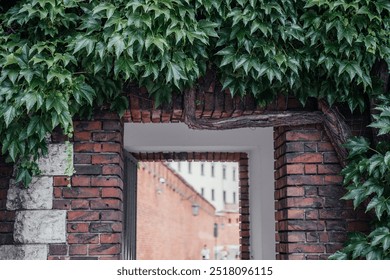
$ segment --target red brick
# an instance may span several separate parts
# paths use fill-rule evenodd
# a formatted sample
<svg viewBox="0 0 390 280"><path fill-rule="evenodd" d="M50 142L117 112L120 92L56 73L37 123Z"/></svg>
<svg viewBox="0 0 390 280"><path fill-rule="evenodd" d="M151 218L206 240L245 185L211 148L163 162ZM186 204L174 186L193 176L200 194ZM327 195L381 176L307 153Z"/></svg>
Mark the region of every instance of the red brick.
<svg viewBox="0 0 390 280"><path fill-rule="evenodd" d="M318 213L318 209L310 209L305 211L305 218L308 220L317 220L319 217Z"/></svg>
<svg viewBox="0 0 390 280"><path fill-rule="evenodd" d="M120 153L122 149L121 144L117 143L103 143L102 146L102 152L109 152Z"/></svg>
<svg viewBox="0 0 390 280"><path fill-rule="evenodd" d="M323 143L318 143L318 151L321 152L329 152L334 151L334 148L332 144L328 142L321 142Z"/></svg>
<svg viewBox="0 0 390 280"><path fill-rule="evenodd" d="M88 176L79 176L75 175L77 176L73 176L71 182L72 180L72 186L90 186L91 184L91 178Z"/></svg>
<svg viewBox="0 0 390 280"><path fill-rule="evenodd" d="M291 176L287 176L287 184L290 185L323 185L324 183L324 178L323 176L315 175L289 175Z"/></svg>
<svg viewBox="0 0 390 280"><path fill-rule="evenodd" d="M91 162L92 156L88 154L79 153L75 153L74 156L74 164L90 164Z"/></svg>
<svg viewBox="0 0 390 280"><path fill-rule="evenodd" d="M103 189L102 190L102 198L117 198L122 199L123 195L123 193L121 189L117 188L105 188Z"/></svg>
<svg viewBox="0 0 390 280"><path fill-rule="evenodd" d="M339 163L339 161L335 153L324 153L324 163Z"/></svg>
<svg viewBox="0 0 390 280"><path fill-rule="evenodd" d="M323 158L322 154L318 153L292 153L290 154L286 154L286 162L289 163L322 163L323 159Z"/></svg>
<svg viewBox="0 0 390 280"><path fill-rule="evenodd" d="M286 190L286 196L291 197L300 197L304 196L304 192L305 192L303 187L287 187Z"/></svg>
<svg viewBox="0 0 390 280"><path fill-rule="evenodd" d="M116 175L121 176L122 172L122 170L120 166L116 165L104 165L102 168L102 175Z"/></svg>
<svg viewBox="0 0 390 280"><path fill-rule="evenodd" d="M110 243L120 243L122 239L122 237L120 233L115 233L111 234L101 234L100 237L100 242L101 244Z"/></svg>
<svg viewBox="0 0 390 280"><path fill-rule="evenodd" d="M100 218L101 221L122 221L122 219L123 215L121 211L101 211Z"/></svg>
<svg viewBox="0 0 390 280"><path fill-rule="evenodd" d="M287 174L304 174L304 165L302 164L290 164L286 166L287 170Z"/></svg>
<svg viewBox="0 0 390 280"><path fill-rule="evenodd" d="M92 139L93 141L108 142L121 142L121 133L117 132L96 132L92 134Z"/></svg>
<svg viewBox="0 0 390 280"><path fill-rule="evenodd" d="M92 164L119 164L120 162L120 156L117 154L100 154L98 155L92 155Z"/></svg>
<svg viewBox="0 0 390 280"><path fill-rule="evenodd" d="M88 200L80 199L75 199L77 200L72 200L71 204L71 208L74 210L77 209L88 209L89 207L89 202Z"/></svg>
<svg viewBox="0 0 390 280"><path fill-rule="evenodd" d="M88 233L89 231L89 223L68 223L67 226L67 232L70 233Z"/></svg>
<svg viewBox="0 0 390 280"><path fill-rule="evenodd" d="M97 188L87 188L79 187L76 187L72 188L67 188L63 190L63 197L68 198L94 198L99 197L100 193L100 190Z"/></svg>
<svg viewBox="0 0 390 280"><path fill-rule="evenodd" d="M74 126L77 132L78 131L88 131L97 130L101 130L102 126L101 122L99 121L76 121L74 122Z"/></svg>
<svg viewBox="0 0 390 280"><path fill-rule="evenodd" d="M49 247L49 254L53 256L54 255L67 255L68 247L66 244L50 244Z"/></svg>
<svg viewBox="0 0 390 280"><path fill-rule="evenodd" d="M341 166L338 164L328 164L326 165L319 165L318 168L318 173L321 174L339 174L341 170Z"/></svg>
<svg viewBox="0 0 390 280"><path fill-rule="evenodd" d="M0 223L0 233L6 233L13 232L14 228L14 224L12 223Z"/></svg>
<svg viewBox="0 0 390 280"><path fill-rule="evenodd" d="M73 233L69 233L67 239L68 243L71 244L95 244L99 243L99 235L97 234Z"/></svg>
<svg viewBox="0 0 390 280"><path fill-rule="evenodd" d="M67 186L70 182L69 177L65 176L54 176L53 179L53 186Z"/></svg>
<svg viewBox="0 0 390 280"><path fill-rule="evenodd" d="M122 131L123 127L121 123L122 122L116 121L104 121L103 124L103 129L106 131Z"/></svg>
<svg viewBox="0 0 390 280"><path fill-rule="evenodd" d="M304 210L302 209L288 209L287 212L287 218L290 219L303 219L304 217Z"/></svg>
<svg viewBox="0 0 390 280"><path fill-rule="evenodd" d="M87 245L70 245L69 248L69 255L86 255L87 253Z"/></svg>
<svg viewBox="0 0 390 280"><path fill-rule="evenodd" d="M71 221L77 221L75 220L82 221L90 221L99 220L99 212L95 211L68 211L67 216L68 214L68 220Z"/></svg>
<svg viewBox="0 0 390 280"><path fill-rule="evenodd" d="M287 230L292 231L321 231L325 229L325 223L322 221L316 221L298 220L291 220L287 221Z"/></svg>
<svg viewBox="0 0 390 280"><path fill-rule="evenodd" d="M288 252L291 253L325 253L325 246L323 245L313 245L299 244L293 243L287 245L288 247Z"/></svg>
<svg viewBox="0 0 390 280"><path fill-rule="evenodd" d="M290 207L321 207L323 204L323 199L321 198L312 198L294 197L291 197L287 198L287 206Z"/></svg>
<svg viewBox="0 0 390 280"><path fill-rule="evenodd" d="M341 184L343 181L343 176L339 175L325 175L324 179L324 183L327 184Z"/></svg>
<svg viewBox="0 0 390 280"><path fill-rule="evenodd" d="M97 153L102 151L102 144L98 143L74 143L74 151L75 153L84 152L89 152L93 153L93 152Z"/></svg>
<svg viewBox="0 0 390 280"><path fill-rule="evenodd" d="M91 184L92 186L111 187L115 187L120 186L119 180L118 177L106 176L102 176L104 177L92 177Z"/></svg>
<svg viewBox="0 0 390 280"><path fill-rule="evenodd" d="M54 187L53 190L53 194L54 198L62 198L62 188L58 187Z"/></svg>
<svg viewBox="0 0 390 280"><path fill-rule="evenodd" d="M305 174L317 174L317 165L313 164L305 164L304 170Z"/></svg>
<svg viewBox="0 0 390 280"><path fill-rule="evenodd" d="M91 132L83 131L81 132L75 131L74 136L74 140L77 141L90 141L91 139Z"/></svg>
<svg viewBox="0 0 390 280"><path fill-rule="evenodd" d="M106 222L106 223L99 222L97 223L91 223L89 227L89 232L94 233L109 233L122 232L122 223L115 223L109 222L111 223Z"/></svg>
<svg viewBox="0 0 390 280"><path fill-rule="evenodd" d="M121 209L121 201L116 199L102 199L98 200L93 200L89 203L91 203L91 209Z"/></svg>
<svg viewBox="0 0 390 280"><path fill-rule="evenodd" d="M321 132L317 131L290 131L286 132L286 140L289 141L317 141L321 140Z"/></svg>
<svg viewBox="0 0 390 280"><path fill-rule="evenodd" d="M0 211L0 220L1 222L8 221L14 221L15 219L15 212L13 211Z"/></svg>
<svg viewBox="0 0 390 280"><path fill-rule="evenodd" d="M89 255L109 255L120 254L121 248L122 247L118 244L102 244L100 245L90 245L89 248L88 253L89 251Z"/></svg>
<svg viewBox="0 0 390 280"><path fill-rule="evenodd" d="M53 209L69 210L70 208L70 201L68 200L53 200Z"/></svg>

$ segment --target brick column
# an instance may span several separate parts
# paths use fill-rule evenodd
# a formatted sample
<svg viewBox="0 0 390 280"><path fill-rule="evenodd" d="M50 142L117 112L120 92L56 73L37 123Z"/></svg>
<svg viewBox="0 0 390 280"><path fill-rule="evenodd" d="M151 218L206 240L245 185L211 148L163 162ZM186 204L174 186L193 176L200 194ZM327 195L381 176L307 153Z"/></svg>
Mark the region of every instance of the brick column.
<svg viewBox="0 0 390 280"><path fill-rule="evenodd" d="M0 245L13 244L13 232L15 216L15 211L7 210L6 206L7 200L7 194L9 187L9 182L12 175L13 166L4 162L3 158L0 157Z"/></svg>
<svg viewBox="0 0 390 280"><path fill-rule="evenodd" d="M348 231L361 230L367 229L367 223L364 213L354 211L350 203L340 200L345 191L341 184L343 178L339 174L341 168L333 148L322 127L321 125L314 126L277 128L274 131L275 159L275 177L276 239L277 243L276 247L277 259L325 259L337 250L341 248L346 239Z"/></svg>
<svg viewBox="0 0 390 280"><path fill-rule="evenodd" d="M241 153L239 163L240 184L239 193L239 202L240 222L239 227L240 225L240 254L241 254L240 258L244 260L250 260L250 228L249 205L249 178L248 169L249 171L248 165L249 165L248 161L248 157L246 153Z"/></svg>
<svg viewBox="0 0 390 280"><path fill-rule="evenodd" d="M67 244L50 245L49 259L120 259L121 249L122 216L123 164L122 148L123 144L123 124L117 114L105 112L99 112L94 114L94 119L89 121L79 120L74 122L75 129L74 138L74 165L76 173L71 180L71 188L67 187L68 181L66 177L60 176L54 178L54 209L67 209Z"/></svg>

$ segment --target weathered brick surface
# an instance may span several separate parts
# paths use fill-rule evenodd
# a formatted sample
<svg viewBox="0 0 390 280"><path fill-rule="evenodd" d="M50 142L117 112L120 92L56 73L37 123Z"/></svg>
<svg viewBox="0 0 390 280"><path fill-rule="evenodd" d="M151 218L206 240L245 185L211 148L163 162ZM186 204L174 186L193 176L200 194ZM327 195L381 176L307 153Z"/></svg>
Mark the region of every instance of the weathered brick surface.
<svg viewBox="0 0 390 280"><path fill-rule="evenodd" d="M9 187L10 179L12 175L13 166L4 162L3 158L0 155L0 245L12 244L14 243L13 236L13 232L15 217L15 211L11 211L7 210L6 206L7 202L7 194ZM1 150L1 144L0 147Z"/></svg>
<svg viewBox="0 0 390 280"><path fill-rule="evenodd" d="M58 176L54 178L54 199L53 204L55 209L67 210L66 239L66 244L51 246L49 252L49 259L120 259L121 240L119 236L122 230L122 214L123 164L122 145L123 124L117 115L112 113L96 112L93 120L87 121L83 120L74 122L75 130L73 141L74 151L74 165L76 173L69 182L68 177ZM66 186L71 182L71 187Z"/></svg>
<svg viewBox="0 0 390 280"><path fill-rule="evenodd" d="M314 126L279 128L274 129L275 165L275 197L276 241L277 259L325 259L341 247L346 240L348 231L359 229L367 230L367 218L363 215L357 218L357 213L353 211L351 204L340 200L346 190L341 186L342 178L339 174L341 169L335 152L324 131L320 125Z"/></svg>

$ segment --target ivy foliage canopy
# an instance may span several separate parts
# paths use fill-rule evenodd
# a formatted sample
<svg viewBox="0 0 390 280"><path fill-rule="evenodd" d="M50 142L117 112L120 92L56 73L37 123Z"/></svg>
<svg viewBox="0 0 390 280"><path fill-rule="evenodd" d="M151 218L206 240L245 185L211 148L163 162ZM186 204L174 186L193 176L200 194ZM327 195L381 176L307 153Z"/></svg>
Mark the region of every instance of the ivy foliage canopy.
<svg viewBox="0 0 390 280"><path fill-rule="evenodd" d="M10 161L19 163L20 168L16 180L28 185L32 176L39 172L34 160L46 151L45 137L58 125L68 134L72 134L72 116L108 102L113 110L124 112L127 102L120 92L125 81L131 81L146 87L158 105L169 100L172 92L196 86L196 81L211 68L217 69L218 77L224 88L234 95L252 94L261 105L269 102L279 93L293 94L303 102L309 97L324 98L331 104L335 102L347 102L352 110L364 107L365 95L378 94L376 83L371 71L376 61L383 60L390 66L390 2L386 0L285 0L281 1L261 0L105 0L18 0L10 8L1 3L0 26L0 141L3 153Z"/></svg>

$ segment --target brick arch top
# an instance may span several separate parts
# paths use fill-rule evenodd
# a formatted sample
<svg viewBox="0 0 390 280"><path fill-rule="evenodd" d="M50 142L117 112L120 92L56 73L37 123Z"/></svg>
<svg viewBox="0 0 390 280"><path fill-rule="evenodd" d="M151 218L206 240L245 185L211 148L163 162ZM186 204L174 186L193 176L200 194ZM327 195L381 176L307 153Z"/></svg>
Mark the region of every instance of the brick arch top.
<svg viewBox="0 0 390 280"><path fill-rule="evenodd" d="M266 107L263 108L257 105L254 97L250 94L243 97L239 96L232 97L228 91L222 91L212 83L205 91L195 93L195 113L197 118L208 118L215 119L236 117L250 115L258 115L268 111L303 110L313 110L317 109L314 100L309 100L304 109L296 98L282 95L278 96L275 100ZM129 86L126 90L129 102L129 108L124 115L124 122L143 123L156 123L179 122L184 121L184 94L173 93L171 104L164 104L158 108L155 108L155 104L153 99L144 88L133 87Z"/></svg>

